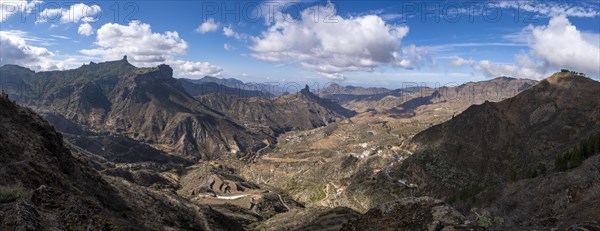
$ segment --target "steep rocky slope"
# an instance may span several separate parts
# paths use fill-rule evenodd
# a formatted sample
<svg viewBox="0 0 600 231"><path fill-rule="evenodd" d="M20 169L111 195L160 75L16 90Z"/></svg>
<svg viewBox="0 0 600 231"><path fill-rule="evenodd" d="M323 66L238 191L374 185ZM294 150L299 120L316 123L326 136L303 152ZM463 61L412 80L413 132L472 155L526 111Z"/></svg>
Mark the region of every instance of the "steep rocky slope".
<svg viewBox="0 0 600 231"><path fill-rule="evenodd" d="M418 193L444 198L464 210L474 206L491 206L497 212L508 217L508 222L515 227L533 228L538 227L546 228L558 226L564 228L577 222L593 221L596 214L587 210L599 202L597 193L591 193L597 182L587 176L584 169L592 169L597 163L580 166L567 175L556 173L556 159L582 142L600 132L600 83L572 72L561 72L553 75L514 97L497 103L486 102L480 105L472 106L449 121L425 130L412 139L420 147L393 175L416 185ZM570 205L557 205L562 200L561 196L550 196L546 198L542 195L558 193L563 190L574 190L582 193L577 196L585 202L578 204L574 202ZM530 213L533 217L525 218L514 215L508 215L513 209L522 214ZM554 204L552 209L541 209L537 207L547 203ZM585 162L598 162L593 158ZM522 195L532 195L526 198Z"/></svg>
<svg viewBox="0 0 600 231"><path fill-rule="evenodd" d="M577 76L571 73L558 73L514 97L498 103L487 102L471 107L448 122L435 126L416 135L413 141L428 149L422 157L432 165L456 170L456 178L451 181L443 180L443 184L433 183L438 181L423 181L423 188L462 188L487 182L483 186L506 180L514 173L518 179L525 177L529 172L553 168L555 157L581 141L600 131L600 99L597 94L600 90L600 83L585 77Z"/></svg>
<svg viewBox="0 0 600 231"><path fill-rule="evenodd" d="M600 208L600 155L596 155L586 160L579 167L563 172L556 172L534 178L521 180L509 183L501 189L494 189L486 190L476 197L474 205L481 208L485 208L493 214L505 218L504 229L514 229L518 227L525 229L545 229L554 228L580 230L600 230L600 224L600 211L596 208Z"/></svg>
<svg viewBox="0 0 600 231"><path fill-rule="evenodd" d="M186 203L184 199L172 193L155 191L129 184L110 177L102 177L88 165L88 161L75 158L65 146L60 135L44 120L29 109L21 107L11 102L3 94L0 98L0 177L0 226L2 230L150 230L177 229L204 229L229 230L242 229L240 224L205 206L193 206Z"/></svg>

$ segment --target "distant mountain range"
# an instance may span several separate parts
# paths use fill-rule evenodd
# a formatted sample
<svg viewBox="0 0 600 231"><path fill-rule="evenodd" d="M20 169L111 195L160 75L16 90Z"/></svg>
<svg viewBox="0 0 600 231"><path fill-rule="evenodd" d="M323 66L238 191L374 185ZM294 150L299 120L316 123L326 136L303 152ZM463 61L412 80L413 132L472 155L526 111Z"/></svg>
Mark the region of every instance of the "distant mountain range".
<svg viewBox="0 0 600 231"><path fill-rule="evenodd" d="M356 113L340 106L334 102L320 98L311 92L307 85L306 88L295 94L277 97L271 99L261 98L248 98L225 94L204 95L196 98L202 103L221 112L237 121L247 127L253 127L267 133L272 136L278 135L288 131L299 130L305 130L323 126L340 121L355 115Z"/></svg>
<svg viewBox="0 0 600 231"><path fill-rule="evenodd" d="M319 96L334 100L346 108L360 112L369 112L375 115L384 115L399 118L413 117L417 115L416 109L420 108L424 111L433 110L437 108L445 108L444 110L452 112L459 112L474 104L479 104L487 101L496 102L511 97L528 88L536 84L536 81L527 79L520 79L505 77L500 77L491 80L476 82L470 82L456 86L441 86L437 88L414 86L393 90L382 88L368 88L349 86L343 87L337 84L333 84L319 91Z"/></svg>
<svg viewBox="0 0 600 231"><path fill-rule="evenodd" d="M242 82L234 79L228 79L224 80L212 77L205 77L199 80L182 79L178 79L182 86L190 95L194 96L198 96L210 94L222 94L233 95L243 97L256 97L271 98L275 96L272 93L268 91L246 85Z"/></svg>
<svg viewBox="0 0 600 231"><path fill-rule="evenodd" d="M200 79L184 79L186 78L179 79L186 90L193 96L198 96L213 93L227 94L240 96L243 97L261 97L268 98L282 95L283 93L280 86L263 83L245 83L239 80L232 78L219 78L208 76L206 76Z"/></svg>

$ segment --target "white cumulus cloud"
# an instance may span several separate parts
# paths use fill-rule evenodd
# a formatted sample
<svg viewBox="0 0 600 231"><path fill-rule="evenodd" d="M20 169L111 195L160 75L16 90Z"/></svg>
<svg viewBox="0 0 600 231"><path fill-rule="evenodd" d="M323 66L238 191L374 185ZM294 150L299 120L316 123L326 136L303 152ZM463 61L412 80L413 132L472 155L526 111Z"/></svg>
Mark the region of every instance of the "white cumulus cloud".
<svg viewBox="0 0 600 231"><path fill-rule="evenodd" d="M183 54L188 47L187 42L180 38L178 32L153 33L149 24L142 23L138 21L133 21L126 25L122 25L114 23L108 23L104 25L96 31L97 35L95 44L99 47L92 49L81 50L81 53L92 56L100 56L106 60L119 59L127 54L131 61L139 63L150 63L163 62L171 58L175 55Z"/></svg>
<svg viewBox="0 0 600 231"><path fill-rule="evenodd" d="M552 18L547 26L543 26L531 27L531 31L532 35L530 41L530 46L533 53L547 62L551 66L559 68L565 68L597 74L600 70L600 41L589 41L584 38L579 30L563 15Z"/></svg>
<svg viewBox="0 0 600 231"><path fill-rule="evenodd" d="M47 8L43 10L40 14L38 18L37 23L49 22L53 23L57 22L64 23L94 22L98 20L100 15L102 11L101 7L97 5L87 5L83 3L78 3L69 6L69 8Z"/></svg>
<svg viewBox="0 0 600 231"><path fill-rule="evenodd" d="M588 2L584 1L579 2L575 1L545 1L547 2L539 1L500 1L498 2L491 2L490 6L502 8L516 9L520 11L535 13L544 16L553 17L563 15L571 17L596 17L600 16L600 6L592 1Z"/></svg>
<svg viewBox="0 0 600 231"><path fill-rule="evenodd" d="M500 64L487 60L483 60L472 64L474 70L488 77L509 76L537 79L542 79L550 75L550 73L560 69L565 68L580 72L584 72L593 76L600 76L600 35L596 33L583 33L576 28L565 15L559 15L551 18L548 25L534 26L531 25L523 29L516 37L520 40L528 42L529 51L525 54L516 54L514 64Z"/></svg>
<svg viewBox="0 0 600 231"><path fill-rule="evenodd" d="M33 69L40 70L53 69L54 67L51 62L51 57L55 55L45 48L33 46L29 45L22 36L23 34L19 31L0 31L0 45L1 49L0 58L0 65L10 64L14 64L28 67Z"/></svg>
<svg viewBox="0 0 600 231"><path fill-rule="evenodd" d="M84 23L80 25L78 29L78 33L81 35L88 36L92 36L90 35L94 34L94 31L92 27L89 23Z"/></svg>
<svg viewBox="0 0 600 231"><path fill-rule="evenodd" d="M30 44L29 42L39 41L39 38L32 37L27 32L15 30L9 30L7 31L0 31L0 66L7 64L11 64L23 66L37 71L58 70L69 68L81 63L77 58L72 57L68 58L60 57L54 53L45 48Z"/></svg>
<svg viewBox="0 0 600 231"><path fill-rule="evenodd" d="M219 27L219 24L215 22L216 21L212 18L209 18L209 19L200 25L196 30L196 32L204 34L205 33L212 32L216 31Z"/></svg>
<svg viewBox="0 0 600 231"><path fill-rule="evenodd" d="M0 20L1 22L5 22L10 16L17 14L27 14L31 12L36 6L42 3L42 1L37 0L33 0L28 2L27 0L0 0Z"/></svg>
<svg viewBox="0 0 600 231"><path fill-rule="evenodd" d="M231 45L232 44L227 43L224 43L224 49L228 51L234 50L236 48Z"/></svg>
<svg viewBox="0 0 600 231"><path fill-rule="evenodd" d="M493 62L489 60L483 60L473 64L473 69L478 72L489 78L493 78L503 76L515 77L520 78L539 79L543 79L549 75L548 70L548 66L543 62L535 62L529 55L525 54L516 54L515 57L515 64L500 64Z"/></svg>
<svg viewBox="0 0 600 231"><path fill-rule="evenodd" d="M380 65L386 65L410 69L419 67L423 61L431 60L425 50L420 50L414 45L407 47L406 51L402 50L401 41L407 34L409 30L408 26L386 24L384 20L375 15L368 15L345 18L338 15L332 2L324 6L316 6L308 8L302 11L298 20L292 21L288 19L292 16L275 17L275 22L258 36L251 38L252 57L265 61L276 62L297 63L302 68L316 72L328 78L339 79L343 77L342 73L348 71L372 71ZM226 36L234 36L234 32L223 29Z"/></svg>
<svg viewBox="0 0 600 231"><path fill-rule="evenodd" d="M446 66L451 67L460 67L472 65L474 62L472 58L466 59L463 58L458 56L453 56L452 59Z"/></svg>
<svg viewBox="0 0 600 231"><path fill-rule="evenodd" d="M246 39L249 36L246 34L241 34L234 31L232 26L230 25L223 28L223 34L227 37L232 37L238 40Z"/></svg>
<svg viewBox="0 0 600 231"><path fill-rule="evenodd" d="M175 60L171 61L167 61L166 64L170 65L174 68L178 75L177 77L186 77L195 76L200 77L209 76L218 77L222 75L222 68L218 67L207 62L194 62L179 60Z"/></svg>
<svg viewBox="0 0 600 231"><path fill-rule="evenodd" d="M80 52L85 55L100 57L105 60L112 60L119 59L125 55L132 64L140 66L154 66L165 63L173 67L176 77L200 76L209 75L219 76L223 69L205 62L197 62L181 60L176 56L185 54L188 47L187 42L181 38L177 32L173 31L169 31L162 33L156 33L152 31L150 25L137 21L133 21L126 25L122 25L114 23L108 23L104 25L96 31L96 48L80 50Z"/></svg>

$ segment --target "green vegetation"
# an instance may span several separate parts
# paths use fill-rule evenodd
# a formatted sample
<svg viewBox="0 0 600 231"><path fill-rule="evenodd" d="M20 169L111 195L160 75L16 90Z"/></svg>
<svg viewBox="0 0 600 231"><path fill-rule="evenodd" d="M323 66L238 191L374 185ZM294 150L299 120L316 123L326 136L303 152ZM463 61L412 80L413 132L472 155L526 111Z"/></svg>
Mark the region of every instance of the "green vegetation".
<svg viewBox="0 0 600 231"><path fill-rule="evenodd" d="M494 225L500 225L504 223L504 218L503 218L499 216L492 217L490 213L491 212L489 212L485 210L478 211L477 207L470 210L472 211L470 212L476 213L478 226L483 228L486 229Z"/></svg>
<svg viewBox="0 0 600 231"><path fill-rule="evenodd" d="M319 186L315 188L315 192L311 195L310 200L310 202L315 203L320 201L326 198L326 188L323 186Z"/></svg>
<svg viewBox="0 0 600 231"><path fill-rule="evenodd" d="M19 200L25 199L29 197L30 197L30 192L25 189L21 187L15 186L0 186L0 203L6 203L13 202Z"/></svg>
<svg viewBox="0 0 600 231"><path fill-rule="evenodd" d="M562 171L574 168L580 166L584 160L600 152L600 133L598 133L581 142L576 147L564 154L557 156L555 160L555 171Z"/></svg>
<svg viewBox="0 0 600 231"><path fill-rule="evenodd" d="M561 72L564 73L570 73L581 76L586 76L585 73L573 71L567 70L569 69L561 69Z"/></svg>

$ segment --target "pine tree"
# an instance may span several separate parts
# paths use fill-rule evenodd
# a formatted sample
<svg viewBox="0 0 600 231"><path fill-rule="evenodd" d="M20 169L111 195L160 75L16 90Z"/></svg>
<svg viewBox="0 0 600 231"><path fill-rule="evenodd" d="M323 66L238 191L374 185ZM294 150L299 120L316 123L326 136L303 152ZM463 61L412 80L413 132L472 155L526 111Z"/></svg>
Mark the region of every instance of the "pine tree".
<svg viewBox="0 0 600 231"><path fill-rule="evenodd" d="M596 135L595 140L595 148L596 146L595 151L596 153L600 152L600 133Z"/></svg>
<svg viewBox="0 0 600 231"><path fill-rule="evenodd" d="M570 160L570 164L569 168L574 168L581 165L584 159L583 154L582 146L580 145L572 152Z"/></svg>
<svg viewBox="0 0 600 231"><path fill-rule="evenodd" d="M587 155L584 157L587 158L595 154L595 141L593 136L586 141L586 147Z"/></svg>
<svg viewBox="0 0 600 231"><path fill-rule="evenodd" d="M589 157L589 153L587 143L588 142L582 141L579 145L581 152L582 160L588 157Z"/></svg>
<svg viewBox="0 0 600 231"><path fill-rule="evenodd" d="M555 159L555 170L558 171L563 171L567 169L568 167L568 161L570 153L568 153L564 155L558 155Z"/></svg>

